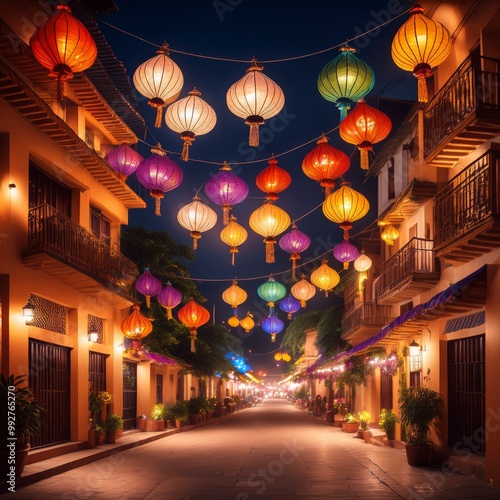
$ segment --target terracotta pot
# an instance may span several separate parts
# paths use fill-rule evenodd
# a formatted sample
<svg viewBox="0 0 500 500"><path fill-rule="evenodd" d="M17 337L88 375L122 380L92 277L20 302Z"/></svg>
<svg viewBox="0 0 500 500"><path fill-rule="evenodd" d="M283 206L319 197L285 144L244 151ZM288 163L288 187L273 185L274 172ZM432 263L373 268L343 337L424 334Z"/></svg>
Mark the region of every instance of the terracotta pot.
<svg viewBox="0 0 500 500"><path fill-rule="evenodd" d="M105 433L103 432L97 432L96 430L95 435L95 445L98 446L103 444L105 439Z"/></svg>
<svg viewBox="0 0 500 500"><path fill-rule="evenodd" d="M183 421L179 419L177 419L176 418L175 423L176 428L180 428L182 427Z"/></svg>
<svg viewBox="0 0 500 500"><path fill-rule="evenodd" d="M148 419L146 427L146 430L155 432L164 430L164 420L162 419L157 420L149 419Z"/></svg>
<svg viewBox="0 0 500 500"><path fill-rule="evenodd" d="M106 431L105 436L105 442L108 443L115 443L116 441L116 431Z"/></svg>
<svg viewBox="0 0 500 500"><path fill-rule="evenodd" d="M0 473L3 480L10 480L11 467L14 467L13 471L16 478L20 477L26 465L30 448L30 444L25 444L27 445L16 446L15 451L8 448L0 451ZM9 463L10 460L14 463Z"/></svg>
<svg viewBox="0 0 500 500"><path fill-rule="evenodd" d="M405 447L407 459L408 464L414 466L423 466L428 464L431 456L432 448L431 446L425 446L421 447L413 446L407 444Z"/></svg>
<svg viewBox="0 0 500 500"><path fill-rule="evenodd" d="M343 422L342 425L342 430L347 433L356 433L359 427L359 423L356 422L354 423Z"/></svg>
<svg viewBox="0 0 500 500"><path fill-rule="evenodd" d="M96 445L96 439L95 435L96 433L95 429L89 429L88 432L88 437L86 447L87 449L91 449L95 447Z"/></svg>

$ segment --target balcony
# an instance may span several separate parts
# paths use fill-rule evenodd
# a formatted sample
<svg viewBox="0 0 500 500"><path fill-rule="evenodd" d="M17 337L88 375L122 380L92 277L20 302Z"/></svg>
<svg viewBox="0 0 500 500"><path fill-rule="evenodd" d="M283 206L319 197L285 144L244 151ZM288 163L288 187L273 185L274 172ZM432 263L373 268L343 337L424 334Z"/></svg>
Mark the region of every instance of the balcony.
<svg viewBox="0 0 500 500"><path fill-rule="evenodd" d="M433 249L433 241L419 238L412 238L409 242L383 264L380 274L374 282L376 303L395 303L411 299L422 292L431 288L439 281L440 273L438 267L438 262Z"/></svg>
<svg viewBox="0 0 500 500"><path fill-rule="evenodd" d="M343 340L348 340L352 345L356 345L379 332L382 328L395 318L391 316L392 310L392 306L383 306L368 302L362 302L346 313L343 318L341 327Z"/></svg>
<svg viewBox="0 0 500 500"><path fill-rule="evenodd" d="M45 272L57 280L80 292L94 297L109 304L124 307L130 306L134 299L131 295L131 286L138 274L137 268L133 262L101 241L71 219L47 204L43 204L29 210L28 223L28 250L23 255L23 263L28 267Z"/></svg>
<svg viewBox="0 0 500 500"><path fill-rule="evenodd" d="M463 170L451 180L447 186L435 196L434 214L435 236L435 248L437 256L451 261L466 262L476 258L500 246L500 206L499 185L500 163L500 145L492 144L492 148Z"/></svg>
<svg viewBox="0 0 500 500"><path fill-rule="evenodd" d="M425 108L424 113L424 157L427 164L439 167L453 167L460 158L468 154L487 141L500 134L500 105L499 101L500 65L500 60L477 56L470 56L461 65Z"/></svg>

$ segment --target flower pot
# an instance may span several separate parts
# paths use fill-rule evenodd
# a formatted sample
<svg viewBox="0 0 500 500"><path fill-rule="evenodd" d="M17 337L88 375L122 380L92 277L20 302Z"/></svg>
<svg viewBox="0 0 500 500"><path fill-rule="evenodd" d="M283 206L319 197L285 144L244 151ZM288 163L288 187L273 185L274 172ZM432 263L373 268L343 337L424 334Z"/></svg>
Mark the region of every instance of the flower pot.
<svg viewBox="0 0 500 500"><path fill-rule="evenodd" d="M356 422L352 423L347 422L343 422L342 425L342 430L347 433L356 433L359 427L359 423Z"/></svg>
<svg viewBox="0 0 500 500"><path fill-rule="evenodd" d="M95 447L96 445L96 439L95 435L96 433L95 429L89 429L88 432L88 437L86 447L87 449L91 449Z"/></svg>
<svg viewBox="0 0 500 500"><path fill-rule="evenodd" d="M369 430L363 430L362 433L362 437L365 442L365 443L370 444L371 434Z"/></svg>
<svg viewBox="0 0 500 500"><path fill-rule="evenodd" d="M147 418L138 416L136 419L136 428L142 432L146 431L147 419Z"/></svg>
<svg viewBox="0 0 500 500"><path fill-rule="evenodd" d="M335 427L342 427L344 416L339 413L336 413L334 416L334 420L333 422Z"/></svg>
<svg viewBox="0 0 500 500"><path fill-rule="evenodd" d="M164 420L162 419L155 420L153 419L149 419L147 420L146 429L148 431L154 431L152 432L160 431L164 430Z"/></svg>
<svg viewBox="0 0 500 500"><path fill-rule="evenodd" d="M103 444L105 439L105 432L95 431L95 445L98 446Z"/></svg>
<svg viewBox="0 0 500 500"><path fill-rule="evenodd" d="M407 459L408 464L414 466L424 466L429 463L432 450L432 446L423 446L423 447L408 445L408 443L405 447Z"/></svg>
<svg viewBox="0 0 500 500"><path fill-rule="evenodd" d="M115 443L117 438L121 435L118 430L116 431L109 430L111 431L106 431L105 436L105 442L108 443Z"/></svg>
<svg viewBox="0 0 500 500"><path fill-rule="evenodd" d="M178 427L178 429L182 427L182 422L183 424L182 420L178 419L175 419L175 425L177 429Z"/></svg>
<svg viewBox="0 0 500 500"><path fill-rule="evenodd" d="M20 477L26 465L30 448L30 444L16 446L14 442L15 451L8 448L0 451L0 473L3 481L4 479L10 480L11 467L14 467L14 472L15 478ZM14 458L15 462L10 464L8 460Z"/></svg>

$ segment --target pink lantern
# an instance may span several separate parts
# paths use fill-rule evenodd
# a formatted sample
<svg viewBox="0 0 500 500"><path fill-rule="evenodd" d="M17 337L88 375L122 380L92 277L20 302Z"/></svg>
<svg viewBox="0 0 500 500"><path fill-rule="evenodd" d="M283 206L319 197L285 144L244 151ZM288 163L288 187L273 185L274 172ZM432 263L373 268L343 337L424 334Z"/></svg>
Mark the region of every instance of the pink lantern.
<svg viewBox="0 0 500 500"><path fill-rule="evenodd" d="M138 278L135 285L136 290L140 293L145 296L146 300L146 306L150 309L150 297L157 295L161 291L162 287L162 283L150 273L149 268L145 268L144 273L140 276Z"/></svg>
<svg viewBox="0 0 500 500"><path fill-rule="evenodd" d="M182 302L183 297L182 293L172 286L171 282L168 282L166 286L158 293L157 300L166 310L167 319L172 319L172 309L178 305Z"/></svg>
<svg viewBox="0 0 500 500"><path fill-rule="evenodd" d="M150 150L154 154L142 161L137 169L136 174L138 181L150 191L150 195L155 198L155 215L161 216L160 207L161 199L164 198L164 193L172 190L176 188L182 183L183 177L183 172L179 166L172 160L166 156L166 153L162 150L160 145Z"/></svg>
<svg viewBox="0 0 500 500"><path fill-rule="evenodd" d="M125 142L107 153L106 160L110 167L117 172L124 181L126 180L128 176L135 172L139 165L143 161L143 157Z"/></svg>
<svg viewBox="0 0 500 500"><path fill-rule="evenodd" d="M292 261L292 278L295 278L296 263L300 258L299 254L307 249L311 243L311 239L306 234L296 228L298 227L293 223L291 231L280 238L279 243L280 248L291 254L290 260Z"/></svg>
<svg viewBox="0 0 500 500"><path fill-rule="evenodd" d="M357 248L346 239L338 245L334 246L334 256L338 261L343 262L344 269L348 269L349 263L357 259L360 254Z"/></svg>
<svg viewBox="0 0 500 500"><path fill-rule="evenodd" d="M283 321L278 318L278 317L274 315L270 315L264 319L262 323L262 327L265 331L271 335L271 342L275 342L277 333L280 333L284 329L284 325Z"/></svg>
<svg viewBox="0 0 500 500"><path fill-rule="evenodd" d="M231 168L225 161L219 172L206 182L204 189L207 197L214 203L223 207L223 222L226 226L229 221L229 212L234 204L238 204L247 198L249 191L249 187L245 181L232 172Z"/></svg>

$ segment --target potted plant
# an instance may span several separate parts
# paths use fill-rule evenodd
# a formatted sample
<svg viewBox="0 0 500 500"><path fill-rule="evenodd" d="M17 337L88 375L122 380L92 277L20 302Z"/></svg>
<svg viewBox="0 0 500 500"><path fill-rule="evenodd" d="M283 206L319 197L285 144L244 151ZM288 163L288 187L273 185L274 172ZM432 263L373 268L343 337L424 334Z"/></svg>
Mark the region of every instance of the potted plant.
<svg viewBox="0 0 500 500"><path fill-rule="evenodd" d="M160 403L156 403L153 407L151 414L151 419L147 423L147 431L159 431L164 430L164 405Z"/></svg>
<svg viewBox="0 0 500 500"><path fill-rule="evenodd" d="M179 401L171 407L170 410L172 417L175 421L177 429L182 426L182 422L186 421L188 418L188 410L186 402L182 401Z"/></svg>
<svg viewBox="0 0 500 500"><path fill-rule="evenodd" d="M188 407L189 423L192 425L196 424L202 421L203 404L202 399L198 397L192 398L187 402Z"/></svg>
<svg viewBox="0 0 500 500"><path fill-rule="evenodd" d="M30 444L30 437L39 435L41 427L43 408L36 403L32 390L25 386L26 376L17 376L11 375L6 379L2 374L0 384L0 406L2 414L0 425L0 473L4 479L14 479L22 474L27 461Z"/></svg>
<svg viewBox="0 0 500 500"><path fill-rule="evenodd" d="M334 399L333 409L334 413L334 426L341 427L347 411L346 403L343 397L338 398Z"/></svg>
<svg viewBox="0 0 500 500"><path fill-rule="evenodd" d="M98 446L103 444L105 439L106 431L102 424L96 424L95 427L95 446Z"/></svg>
<svg viewBox="0 0 500 500"><path fill-rule="evenodd" d="M168 404L168 403L164 405L163 417L165 425L165 428L171 428L175 427L175 418L173 415L172 410L173 404Z"/></svg>
<svg viewBox="0 0 500 500"><path fill-rule="evenodd" d="M120 415L114 414L106 415L103 425L105 432L105 439L106 443L114 443L117 438L117 432L123 428L123 421Z"/></svg>
<svg viewBox="0 0 500 500"><path fill-rule="evenodd" d="M344 418L344 420L342 423L342 430L345 432L352 433L357 432L357 431L359 427L359 421L356 416L352 413L347 413Z"/></svg>
<svg viewBox="0 0 500 500"><path fill-rule="evenodd" d="M391 411L393 410L382 409L379 418L379 426L386 434L388 441L390 442L395 440L395 427L397 422L399 422L399 419L396 414Z"/></svg>
<svg viewBox="0 0 500 500"><path fill-rule="evenodd" d="M401 388L398 401L400 406L401 423L406 428L409 433L406 448L407 460L409 465L426 465L429 461L432 449L428 439L431 427L432 425L440 437L440 431L439 424L444 415L445 407L443 396L437 392L425 387L415 388Z"/></svg>

